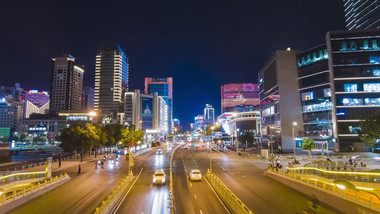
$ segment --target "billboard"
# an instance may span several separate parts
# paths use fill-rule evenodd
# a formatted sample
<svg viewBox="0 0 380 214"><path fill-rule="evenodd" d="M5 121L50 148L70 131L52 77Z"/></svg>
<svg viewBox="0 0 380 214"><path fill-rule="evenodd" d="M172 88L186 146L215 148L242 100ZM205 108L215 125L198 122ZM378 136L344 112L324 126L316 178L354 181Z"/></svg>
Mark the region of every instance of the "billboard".
<svg viewBox="0 0 380 214"><path fill-rule="evenodd" d="M259 105L260 101L259 96L259 92L258 85L253 83L238 83L234 84L226 84L221 87L221 104L222 109L230 107L241 106L254 106Z"/></svg>
<svg viewBox="0 0 380 214"><path fill-rule="evenodd" d="M153 99L150 97L142 97L141 100L141 111L142 125L142 129L152 129L153 127Z"/></svg>

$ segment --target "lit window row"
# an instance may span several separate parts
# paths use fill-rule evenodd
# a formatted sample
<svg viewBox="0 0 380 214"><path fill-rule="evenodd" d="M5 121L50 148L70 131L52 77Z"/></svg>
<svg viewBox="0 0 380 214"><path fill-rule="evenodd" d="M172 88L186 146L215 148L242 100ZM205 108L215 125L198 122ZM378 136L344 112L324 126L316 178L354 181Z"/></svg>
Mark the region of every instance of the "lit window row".
<svg viewBox="0 0 380 214"><path fill-rule="evenodd" d="M309 54L305 57L301 57L298 61L298 67L299 67L310 64L326 59L328 59L328 54L327 49L323 49L325 50L320 50L311 54Z"/></svg>
<svg viewBox="0 0 380 214"><path fill-rule="evenodd" d="M363 86L363 91L366 92L380 92L380 83L364 83ZM344 84L344 92L358 92L358 84Z"/></svg>
<svg viewBox="0 0 380 214"><path fill-rule="evenodd" d="M344 106L379 106L380 104L380 98L347 98L343 98L342 97L341 102L343 105Z"/></svg>

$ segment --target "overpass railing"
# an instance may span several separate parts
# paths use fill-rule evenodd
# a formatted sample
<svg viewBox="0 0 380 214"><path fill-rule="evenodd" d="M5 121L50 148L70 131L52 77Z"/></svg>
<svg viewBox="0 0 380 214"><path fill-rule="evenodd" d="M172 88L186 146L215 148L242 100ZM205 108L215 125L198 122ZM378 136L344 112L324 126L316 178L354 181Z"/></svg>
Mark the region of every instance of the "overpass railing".
<svg viewBox="0 0 380 214"><path fill-rule="evenodd" d="M229 208L233 213L240 214L253 214L253 212L235 195L218 177L208 169L206 176L206 177L208 181L221 199L222 199L224 203L226 203Z"/></svg>

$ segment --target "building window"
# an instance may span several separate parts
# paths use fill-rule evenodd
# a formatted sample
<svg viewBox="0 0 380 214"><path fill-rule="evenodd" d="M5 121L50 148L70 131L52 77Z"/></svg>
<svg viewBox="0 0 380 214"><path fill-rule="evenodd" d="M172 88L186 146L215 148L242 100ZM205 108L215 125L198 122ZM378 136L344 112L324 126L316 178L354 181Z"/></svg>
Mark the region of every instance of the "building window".
<svg viewBox="0 0 380 214"><path fill-rule="evenodd" d="M370 64L379 64L380 62L380 55L371 55L370 58Z"/></svg>
<svg viewBox="0 0 380 214"><path fill-rule="evenodd" d="M365 98L364 101L365 101L365 105L377 106L380 105L380 98Z"/></svg>
<svg viewBox="0 0 380 214"><path fill-rule="evenodd" d="M364 83L363 86L365 92L380 92L380 83Z"/></svg>
<svg viewBox="0 0 380 214"><path fill-rule="evenodd" d="M313 98L314 96L314 92L304 92L306 93L302 93L302 101L311 100L315 99Z"/></svg>
<svg viewBox="0 0 380 214"><path fill-rule="evenodd" d="M347 92L357 92L358 88L358 84L344 84L344 91Z"/></svg>
<svg viewBox="0 0 380 214"><path fill-rule="evenodd" d="M324 95L324 97L331 97L331 93L332 95L331 90L330 88L326 88L328 89L323 89Z"/></svg>
<svg viewBox="0 0 380 214"><path fill-rule="evenodd" d="M380 77L380 70L373 70L372 73L373 71L373 76L376 77Z"/></svg>
<svg viewBox="0 0 380 214"><path fill-rule="evenodd" d="M353 98L343 98L342 100L343 106L359 106L363 104L361 103L362 101L361 99Z"/></svg>

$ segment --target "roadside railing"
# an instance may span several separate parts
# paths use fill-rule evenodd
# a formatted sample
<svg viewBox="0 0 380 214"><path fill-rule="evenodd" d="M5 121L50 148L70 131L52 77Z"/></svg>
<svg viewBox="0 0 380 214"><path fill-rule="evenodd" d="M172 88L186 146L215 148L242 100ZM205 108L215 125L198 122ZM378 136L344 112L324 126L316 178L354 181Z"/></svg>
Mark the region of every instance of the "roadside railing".
<svg viewBox="0 0 380 214"><path fill-rule="evenodd" d="M208 181L219 196L227 205L233 213L240 214L253 214L253 212L235 195L219 178L208 169L206 176L206 177Z"/></svg>
<svg viewBox="0 0 380 214"><path fill-rule="evenodd" d="M169 185L169 189L170 207L170 212L171 214L175 214L176 213L175 204L174 190L173 185L173 175L172 171L173 156L176 150L182 146L183 145L177 145L173 150L171 154L170 165L170 172L169 174L170 178Z"/></svg>
<svg viewBox="0 0 380 214"><path fill-rule="evenodd" d="M380 201L376 194L372 192L374 190L370 188L363 188L364 191L358 190L358 191L351 189L345 187L345 186L338 184L327 182L314 178L303 176L299 174L273 169L268 169L266 172L295 182L317 189L324 192L341 198L352 202L367 208L380 212Z"/></svg>
<svg viewBox="0 0 380 214"><path fill-rule="evenodd" d="M310 174L322 177L329 179L340 180L354 181L361 182L376 183L380 183L380 172L360 171L341 171L329 170L321 168L313 167L288 167L287 170L289 173L300 174Z"/></svg>
<svg viewBox="0 0 380 214"><path fill-rule="evenodd" d="M59 182L66 180L71 178L65 173L64 175L56 176L49 179L45 179L43 182L33 183L23 185L20 187L13 188L12 190L9 190L10 188L4 190L0 189L0 207L7 204L17 200L33 193L51 186Z"/></svg>
<svg viewBox="0 0 380 214"><path fill-rule="evenodd" d="M132 174L131 176L127 175L123 180L107 197L106 199L101 202L101 205L96 208L95 213L96 214L104 214L111 213L114 211L113 210L120 200L120 199L125 192L126 190L132 182L133 178Z"/></svg>
<svg viewBox="0 0 380 214"><path fill-rule="evenodd" d="M13 182L24 180L37 179L44 179L46 176L46 171L41 171L37 172L16 173L3 176L0 177L0 187L3 185L9 184Z"/></svg>

